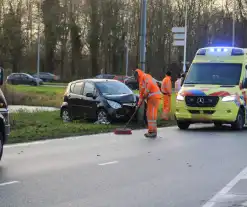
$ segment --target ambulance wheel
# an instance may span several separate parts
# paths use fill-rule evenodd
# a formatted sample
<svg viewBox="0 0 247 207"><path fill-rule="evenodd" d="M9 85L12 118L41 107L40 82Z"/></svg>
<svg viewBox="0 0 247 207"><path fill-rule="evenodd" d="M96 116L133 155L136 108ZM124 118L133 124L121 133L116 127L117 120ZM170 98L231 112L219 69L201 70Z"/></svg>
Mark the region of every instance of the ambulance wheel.
<svg viewBox="0 0 247 207"><path fill-rule="evenodd" d="M178 126L180 130L187 130L189 128L190 124L189 122L183 121L177 121L177 126Z"/></svg>
<svg viewBox="0 0 247 207"><path fill-rule="evenodd" d="M233 123L232 123L231 127L232 125L232 129L237 130L243 130L245 123L245 119L244 110L240 108L235 122Z"/></svg>

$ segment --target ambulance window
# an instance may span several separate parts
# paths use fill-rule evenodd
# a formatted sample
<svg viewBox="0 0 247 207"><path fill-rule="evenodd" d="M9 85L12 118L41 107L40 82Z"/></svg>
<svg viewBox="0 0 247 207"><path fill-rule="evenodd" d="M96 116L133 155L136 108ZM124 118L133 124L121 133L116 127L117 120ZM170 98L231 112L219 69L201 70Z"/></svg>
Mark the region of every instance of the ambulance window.
<svg viewBox="0 0 247 207"><path fill-rule="evenodd" d="M245 73L245 78L247 78L247 65L244 67L246 68Z"/></svg>
<svg viewBox="0 0 247 207"><path fill-rule="evenodd" d="M192 63L190 70L187 75L184 84L204 84L223 85L238 85L240 80L241 72L242 68L242 64L226 63L194 63L193 65Z"/></svg>

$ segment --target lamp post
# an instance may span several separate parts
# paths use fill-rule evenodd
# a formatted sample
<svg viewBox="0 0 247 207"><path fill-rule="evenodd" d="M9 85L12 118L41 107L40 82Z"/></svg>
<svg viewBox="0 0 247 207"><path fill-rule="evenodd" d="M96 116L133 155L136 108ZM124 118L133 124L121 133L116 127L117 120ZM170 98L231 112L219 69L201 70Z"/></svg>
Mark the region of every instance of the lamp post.
<svg viewBox="0 0 247 207"><path fill-rule="evenodd" d="M145 72L146 56L146 26L147 28L146 22L147 16L147 0L141 0L141 13L140 30L140 45L139 43L140 51L140 69L144 72ZM138 120L139 124L145 124L145 104L142 104L139 110L138 111Z"/></svg>
<svg viewBox="0 0 247 207"><path fill-rule="evenodd" d="M186 1L185 6L185 31L184 46L184 53L183 68L184 73L186 70L186 60L187 56L186 58L187 43L187 26L188 22L187 24L188 16L188 4Z"/></svg>
<svg viewBox="0 0 247 207"><path fill-rule="evenodd" d="M146 55L146 30L147 8L147 0L142 0L141 3L141 14L140 37L140 63L141 69L145 72Z"/></svg>
<svg viewBox="0 0 247 207"><path fill-rule="evenodd" d="M235 45L235 27L236 15L235 17L236 4L235 0L233 0L233 14L232 19L233 17L232 30L232 47L236 46Z"/></svg>
<svg viewBox="0 0 247 207"><path fill-rule="evenodd" d="M125 75L128 76L128 72L129 60L129 56L128 58L129 54L129 49L127 41L125 44L125 62L126 60L125 67L126 65L125 72L126 70Z"/></svg>
<svg viewBox="0 0 247 207"><path fill-rule="evenodd" d="M39 15L38 20L38 31L37 46L37 76L39 79L40 75L40 26L41 20L40 16L41 8L41 1L39 4L38 13L38 17ZM39 81L37 81L37 84L39 84Z"/></svg>

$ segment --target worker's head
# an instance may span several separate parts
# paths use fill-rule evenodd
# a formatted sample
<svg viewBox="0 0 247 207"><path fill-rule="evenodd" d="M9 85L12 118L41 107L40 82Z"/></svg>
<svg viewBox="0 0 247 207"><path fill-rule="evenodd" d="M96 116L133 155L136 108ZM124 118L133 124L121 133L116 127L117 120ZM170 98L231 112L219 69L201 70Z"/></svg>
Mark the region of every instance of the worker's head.
<svg viewBox="0 0 247 207"><path fill-rule="evenodd" d="M169 71L167 71L166 74L166 76L171 76L171 72Z"/></svg>
<svg viewBox="0 0 247 207"><path fill-rule="evenodd" d="M139 83L140 77L144 75L144 72L142 70L138 69L136 69L134 73L134 77Z"/></svg>
<svg viewBox="0 0 247 207"><path fill-rule="evenodd" d="M181 78L181 74L179 72L177 75L178 80L179 79Z"/></svg>

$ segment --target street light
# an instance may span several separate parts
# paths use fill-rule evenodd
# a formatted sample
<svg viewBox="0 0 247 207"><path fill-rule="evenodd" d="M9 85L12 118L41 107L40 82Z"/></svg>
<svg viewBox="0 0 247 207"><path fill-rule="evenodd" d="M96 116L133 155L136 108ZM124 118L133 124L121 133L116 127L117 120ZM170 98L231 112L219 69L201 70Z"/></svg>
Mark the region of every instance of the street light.
<svg viewBox="0 0 247 207"><path fill-rule="evenodd" d="M128 69L129 63L129 59L128 54L129 56L129 49L127 41L125 44L125 59L126 57L125 61L126 60L125 66L126 66L125 70L126 72L125 71L126 74L124 75L128 76Z"/></svg>
<svg viewBox="0 0 247 207"><path fill-rule="evenodd" d="M147 0L141 0L141 13L140 30L140 46L139 44L140 50L140 69L144 71L142 72L145 72L146 52L146 24L147 6ZM144 107L145 103L144 105L143 103L138 111L138 122L141 124L145 124L145 118Z"/></svg>
<svg viewBox="0 0 247 207"><path fill-rule="evenodd" d="M184 54L183 69L184 73L186 70L186 57L187 43L187 27L188 13L188 4L189 3L185 2L185 31L184 46Z"/></svg>
<svg viewBox="0 0 247 207"><path fill-rule="evenodd" d="M235 17L236 4L235 0L233 0L233 14L232 19L233 17L232 30L232 47L236 46L235 45L235 25L236 15Z"/></svg>
<svg viewBox="0 0 247 207"><path fill-rule="evenodd" d="M38 32L37 47L37 76L39 79L40 75L40 26L41 20L40 16L41 8L42 3L40 1L38 11ZM39 84L39 81L37 81L37 84Z"/></svg>
<svg viewBox="0 0 247 207"><path fill-rule="evenodd" d="M140 37L140 63L141 69L145 72L146 53L146 25L147 17L146 19L147 11L147 0L142 0L141 3L141 14Z"/></svg>

